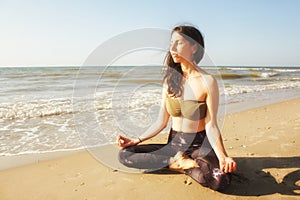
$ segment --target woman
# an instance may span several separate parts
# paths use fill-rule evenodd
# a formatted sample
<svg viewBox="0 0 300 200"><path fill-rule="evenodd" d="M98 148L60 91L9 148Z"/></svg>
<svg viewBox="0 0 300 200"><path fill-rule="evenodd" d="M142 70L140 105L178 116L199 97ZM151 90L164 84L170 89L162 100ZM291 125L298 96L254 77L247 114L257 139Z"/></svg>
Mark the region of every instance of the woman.
<svg viewBox="0 0 300 200"><path fill-rule="evenodd" d="M162 104L157 121L141 136L136 139L132 139L122 136L118 136L117 140L118 144L122 148L119 153L119 161L123 164L129 167L144 169L152 169L167 168L183 172L190 176L202 185L209 187L215 190L224 190L230 183L231 178L230 173L236 170L236 164L234 160L228 156L225 150L217 123L217 115L219 99L218 86L216 80L209 74L197 66L203 57L204 53L204 43L203 38L199 30L191 26L178 26L173 29L171 37L171 42L169 51L166 57L166 73L164 78L163 87ZM167 144L159 144L137 145L140 143L153 137L166 127L170 116L172 119L172 126Z"/></svg>

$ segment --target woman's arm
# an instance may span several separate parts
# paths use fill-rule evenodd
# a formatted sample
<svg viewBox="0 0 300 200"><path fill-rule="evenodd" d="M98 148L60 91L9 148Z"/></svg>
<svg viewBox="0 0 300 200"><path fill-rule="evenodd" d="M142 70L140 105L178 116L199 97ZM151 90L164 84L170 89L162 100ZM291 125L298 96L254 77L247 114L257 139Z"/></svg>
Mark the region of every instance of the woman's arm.
<svg viewBox="0 0 300 200"><path fill-rule="evenodd" d="M220 169L226 173L231 172L236 170L236 164L234 160L228 156L225 149L223 144L223 140L217 123L217 116L219 101L219 91L218 87L217 82L214 77L210 75L206 75L204 80L207 87L207 101L206 99L207 107L207 115L205 119L206 126L205 124L208 139L215 152L217 156L219 161Z"/></svg>
<svg viewBox="0 0 300 200"><path fill-rule="evenodd" d="M167 90L163 89L162 96L162 100L160 109L158 117L154 123L139 137L135 139L130 139L123 136L118 136L117 138L117 142L120 147L125 147L139 144L141 142L149 139L155 136L162 130L167 126L168 122L170 116L166 109L165 103L166 99L166 91Z"/></svg>

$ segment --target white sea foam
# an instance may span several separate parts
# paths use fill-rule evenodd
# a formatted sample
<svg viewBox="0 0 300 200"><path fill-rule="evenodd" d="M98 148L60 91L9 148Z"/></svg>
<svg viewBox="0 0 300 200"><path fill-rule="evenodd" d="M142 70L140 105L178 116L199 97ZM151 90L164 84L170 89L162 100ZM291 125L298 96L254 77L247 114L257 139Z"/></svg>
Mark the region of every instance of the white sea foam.
<svg viewBox="0 0 300 200"><path fill-rule="evenodd" d="M47 153L58 152L73 151L86 149L86 147L82 146L76 148L60 149L44 150L37 149L35 150L26 150L16 153L4 152L0 152L0 156L14 156L19 155L36 154L40 154Z"/></svg>
<svg viewBox="0 0 300 200"><path fill-rule="evenodd" d="M231 85L226 87L225 91L225 95L233 95L246 93L250 93L261 92L267 90L276 90L281 89L296 88L300 88L300 81L293 81L289 82L284 82L271 84L263 85Z"/></svg>
<svg viewBox="0 0 300 200"><path fill-rule="evenodd" d="M300 69L299 68L291 69L292 68L284 69L280 68L278 69L274 68L271 70L279 72L284 72L288 73L293 72L300 72Z"/></svg>
<svg viewBox="0 0 300 200"><path fill-rule="evenodd" d="M274 72L264 72L259 75L264 78L272 77L278 75L278 73Z"/></svg>
<svg viewBox="0 0 300 200"><path fill-rule="evenodd" d="M80 100L62 99L52 99L48 100L44 99L31 101L24 101L0 103L0 120L22 120L39 117L43 118L44 117L57 116L61 115L72 114L79 111L78 110L74 111L73 104L75 100L80 106L79 110L82 111L89 109L85 101L80 102ZM159 105L161 100L161 89L146 89L148 90L126 91L103 91L95 93L95 98L90 100L94 106L95 110L107 110L130 109L132 110L137 109L137 111L143 109L147 109L151 106ZM226 85L224 92L225 95L233 95L247 93L259 92L267 90L272 90L292 88L300 88L300 83L299 79L293 78L288 81L267 84L235 85L237 84ZM267 73L262 77L268 78L276 75L276 73ZM223 90L219 93L223 94Z"/></svg>
<svg viewBox="0 0 300 200"><path fill-rule="evenodd" d="M73 111L71 105L71 100L69 99L51 99L49 100L43 99L41 100L27 101L23 101L4 103L0 103L0 119L9 119L13 120L18 119L27 119L37 117L46 117L55 115L68 114L72 113Z"/></svg>

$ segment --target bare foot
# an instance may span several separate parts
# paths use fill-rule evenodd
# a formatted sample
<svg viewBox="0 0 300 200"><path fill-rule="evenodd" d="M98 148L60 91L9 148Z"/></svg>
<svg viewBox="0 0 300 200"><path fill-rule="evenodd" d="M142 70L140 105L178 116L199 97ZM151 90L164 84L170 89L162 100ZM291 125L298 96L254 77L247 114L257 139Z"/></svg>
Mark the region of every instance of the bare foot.
<svg viewBox="0 0 300 200"><path fill-rule="evenodd" d="M170 158L170 161L169 168L175 170L184 170L192 168L199 167L199 166L196 161L190 158L186 157L183 153L179 151L174 157Z"/></svg>

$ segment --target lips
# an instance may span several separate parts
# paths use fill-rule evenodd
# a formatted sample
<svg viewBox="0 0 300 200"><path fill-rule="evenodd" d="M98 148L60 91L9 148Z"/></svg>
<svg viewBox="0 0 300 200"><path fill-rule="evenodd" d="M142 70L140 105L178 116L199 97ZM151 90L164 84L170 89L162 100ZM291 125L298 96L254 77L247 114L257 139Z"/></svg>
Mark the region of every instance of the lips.
<svg viewBox="0 0 300 200"><path fill-rule="evenodd" d="M179 58L178 54L171 54L173 59L175 59Z"/></svg>
<svg viewBox="0 0 300 200"><path fill-rule="evenodd" d="M179 63L180 62L180 58L178 54L171 54L172 58L175 63Z"/></svg>

